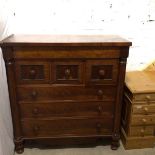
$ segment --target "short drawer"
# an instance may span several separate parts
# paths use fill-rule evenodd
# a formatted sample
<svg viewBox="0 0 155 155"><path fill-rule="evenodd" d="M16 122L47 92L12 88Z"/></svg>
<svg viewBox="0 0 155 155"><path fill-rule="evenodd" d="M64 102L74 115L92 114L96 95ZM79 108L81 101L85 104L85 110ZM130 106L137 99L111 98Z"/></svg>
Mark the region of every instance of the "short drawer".
<svg viewBox="0 0 155 155"><path fill-rule="evenodd" d="M63 117L82 116L104 116L106 117L110 115L113 115L114 111L114 102L93 102L89 101L91 102L61 102L45 103L41 102L43 103L23 103L19 104L22 118L31 118L36 117L40 118L47 117Z"/></svg>
<svg viewBox="0 0 155 155"><path fill-rule="evenodd" d="M155 104L146 104L148 105L142 104L144 105L133 105L133 113L136 114L145 114L145 115L149 114L153 114L154 113L155 115Z"/></svg>
<svg viewBox="0 0 155 155"><path fill-rule="evenodd" d="M155 101L155 93L146 93L144 94L134 94L133 101L140 101L144 102L144 101L148 103L152 103L150 102Z"/></svg>
<svg viewBox="0 0 155 155"><path fill-rule="evenodd" d="M118 59L105 59L101 60L88 60L86 66L87 74L86 79L87 77L87 83L90 84L115 84L117 83L118 71L118 67L119 63Z"/></svg>
<svg viewBox="0 0 155 155"><path fill-rule="evenodd" d="M53 68L52 67L53 74L52 78L53 83L60 84L78 84L83 83L84 77L84 65L82 61L58 61L54 62L52 66Z"/></svg>
<svg viewBox="0 0 155 155"><path fill-rule="evenodd" d="M155 115L132 115L131 121L131 125L155 125Z"/></svg>
<svg viewBox="0 0 155 155"><path fill-rule="evenodd" d="M26 84L31 83L29 84L44 83L49 83L50 77L50 64L48 62L36 61L16 61L15 65L16 69L16 76L17 82L22 84Z"/></svg>
<svg viewBox="0 0 155 155"><path fill-rule="evenodd" d="M148 136L152 135L153 137L154 133L154 126L139 126L133 127L134 126L130 127L129 134L129 136L139 136L143 137L144 136Z"/></svg>
<svg viewBox="0 0 155 155"><path fill-rule="evenodd" d="M113 101L115 100L116 92L116 87L111 86L100 87L102 86L96 87L91 87L73 86L53 86L48 86L46 87L41 85L39 86L32 86L34 87L26 86L18 86L18 97L19 101L54 101L76 101L78 100L83 101L87 100L88 101Z"/></svg>
<svg viewBox="0 0 155 155"><path fill-rule="evenodd" d="M88 136L99 135L110 135L112 134L113 124L113 119L112 117L108 118L84 118L64 119L55 119L51 120L25 119L22 122L22 124L23 136L28 137L50 137L75 136L85 136L90 135Z"/></svg>

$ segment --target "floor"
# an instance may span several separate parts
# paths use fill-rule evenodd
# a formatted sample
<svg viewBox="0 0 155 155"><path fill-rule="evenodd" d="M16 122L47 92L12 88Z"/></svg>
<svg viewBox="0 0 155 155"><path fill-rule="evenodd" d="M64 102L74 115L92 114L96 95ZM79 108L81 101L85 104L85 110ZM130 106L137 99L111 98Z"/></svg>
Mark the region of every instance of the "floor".
<svg viewBox="0 0 155 155"><path fill-rule="evenodd" d="M124 150L123 145L122 147L122 143L120 147L117 151L110 150L110 146L100 146L89 148L73 148L57 149L47 149L41 150L36 148L30 149L25 149L23 154L21 155L155 155L155 148L140 149L128 150ZM19 154L14 154L17 155Z"/></svg>

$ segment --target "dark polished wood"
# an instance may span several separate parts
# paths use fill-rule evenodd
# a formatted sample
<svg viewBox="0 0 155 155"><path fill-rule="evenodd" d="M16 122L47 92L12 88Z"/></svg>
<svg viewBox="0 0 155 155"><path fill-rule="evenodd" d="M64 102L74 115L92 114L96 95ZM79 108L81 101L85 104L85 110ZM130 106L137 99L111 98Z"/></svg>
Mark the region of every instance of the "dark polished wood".
<svg viewBox="0 0 155 155"><path fill-rule="evenodd" d="M18 102L20 103L21 115L22 118L34 118L59 117L64 117L81 116L102 116L113 115L114 109L113 102L109 101L105 102L96 101L98 102L90 101L83 101L69 102L64 102L60 101L62 102L29 102L23 103L25 102Z"/></svg>
<svg viewBox="0 0 155 155"><path fill-rule="evenodd" d="M63 118L43 119L22 119L22 123L23 135L28 138L43 137L65 137L70 136L68 137L75 136L79 136L98 135L111 135L112 133L113 120L113 116L111 115L104 117L91 117L77 118L79 117L73 118Z"/></svg>
<svg viewBox="0 0 155 155"><path fill-rule="evenodd" d="M16 74L17 72L16 76L17 82L23 84L28 83L32 84L30 83L49 83L50 77L50 63L41 61L17 61L15 62Z"/></svg>
<svg viewBox="0 0 155 155"><path fill-rule="evenodd" d="M127 40L122 38L117 36L118 35L34 35L13 35L4 40L3 41L4 46L11 46L15 44L17 46L26 46L24 45L31 46L68 46L66 45L71 46L130 46L131 44L132 43Z"/></svg>
<svg viewBox="0 0 155 155"><path fill-rule="evenodd" d="M13 57L13 53L11 48L10 47L7 47L3 48L3 51L6 51L2 54L4 55L6 68L7 77L9 92L10 101L11 105L11 109L13 125L14 131L13 129L14 137L15 149L17 153L22 153L24 151L23 138L21 126L20 119L20 112L17 100L16 84L15 71L14 72L15 65L15 61Z"/></svg>
<svg viewBox="0 0 155 155"><path fill-rule="evenodd" d="M67 86L57 85L51 86L52 84L50 85L38 85L40 86L36 85L35 86L31 85L23 86L18 86L17 90L18 94L18 100L21 101L44 101L67 101L78 101L82 100L83 101L114 101L116 96L116 87L114 86L92 86L88 87L76 85L75 86L71 85L72 86Z"/></svg>
<svg viewBox="0 0 155 155"><path fill-rule="evenodd" d="M17 153L22 153L24 150L24 142L31 141L39 141L58 140L70 139L73 143L79 142L79 139L100 138L112 138L111 147L113 149L117 149L119 145L120 133L121 104L126 64L126 60L131 42L117 36L103 35L55 35L51 36L47 35L12 35L1 42L0 45L2 49L7 71L11 107L14 131L14 135L15 149Z"/></svg>

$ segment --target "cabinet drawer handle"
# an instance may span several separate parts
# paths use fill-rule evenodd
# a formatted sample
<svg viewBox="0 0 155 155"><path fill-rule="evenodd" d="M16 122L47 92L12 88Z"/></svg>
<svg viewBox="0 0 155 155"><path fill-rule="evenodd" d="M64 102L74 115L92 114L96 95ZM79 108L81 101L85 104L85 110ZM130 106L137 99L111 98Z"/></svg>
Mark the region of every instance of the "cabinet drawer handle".
<svg viewBox="0 0 155 155"><path fill-rule="evenodd" d="M147 102L150 102L151 97L148 95L146 95L146 98Z"/></svg>
<svg viewBox="0 0 155 155"><path fill-rule="evenodd" d="M31 71L30 69L30 75L34 77L36 75L36 71L32 69Z"/></svg>
<svg viewBox="0 0 155 155"><path fill-rule="evenodd" d="M37 96L37 92L36 91L32 91L31 96L32 98L36 98Z"/></svg>
<svg viewBox="0 0 155 155"><path fill-rule="evenodd" d="M37 125L36 124L33 128L34 132L38 132L40 129L41 128Z"/></svg>
<svg viewBox="0 0 155 155"><path fill-rule="evenodd" d="M145 107L143 109L146 115L147 113L148 115L148 109L149 108Z"/></svg>
<svg viewBox="0 0 155 155"><path fill-rule="evenodd" d="M99 75L102 77L104 77L105 73L105 70L101 69L99 71Z"/></svg>
<svg viewBox="0 0 155 155"><path fill-rule="evenodd" d="M70 69L66 69L65 72L65 78L68 79L70 78L71 74L71 73Z"/></svg>
<svg viewBox="0 0 155 155"><path fill-rule="evenodd" d="M39 113L39 109L38 108L34 108L32 112L32 113L36 115L37 114Z"/></svg>
<svg viewBox="0 0 155 155"><path fill-rule="evenodd" d="M102 124L98 123L96 125L97 132L100 133L101 131L101 125Z"/></svg>
<svg viewBox="0 0 155 155"><path fill-rule="evenodd" d="M143 123L146 123L147 121L144 117L142 120Z"/></svg>
<svg viewBox="0 0 155 155"><path fill-rule="evenodd" d="M102 90L98 90L98 95L101 99L103 96L103 91Z"/></svg>
<svg viewBox="0 0 155 155"><path fill-rule="evenodd" d="M98 106L98 108L97 109L99 114L103 113L102 112L102 106Z"/></svg>
<svg viewBox="0 0 155 155"><path fill-rule="evenodd" d="M140 132L143 137L144 135L145 130L143 129L141 129Z"/></svg>

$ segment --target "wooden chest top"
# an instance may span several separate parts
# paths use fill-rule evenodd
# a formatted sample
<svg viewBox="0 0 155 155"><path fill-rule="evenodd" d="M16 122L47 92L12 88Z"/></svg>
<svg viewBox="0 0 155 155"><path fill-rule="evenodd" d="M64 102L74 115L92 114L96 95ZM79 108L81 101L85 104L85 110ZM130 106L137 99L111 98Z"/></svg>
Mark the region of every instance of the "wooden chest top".
<svg viewBox="0 0 155 155"><path fill-rule="evenodd" d="M120 37L116 35L13 35L7 38L2 41L2 46L13 46L11 45L22 46L24 45L29 46L36 46L34 45L41 46L81 46L131 46L132 43L127 40Z"/></svg>
<svg viewBox="0 0 155 155"><path fill-rule="evenodd" d="M139 93L154 93L155 91L155 72L153 71L134 71L132 72L127 72L126 75L125 81L126 85L131 92L132 93L134 94Z"/></svg>

